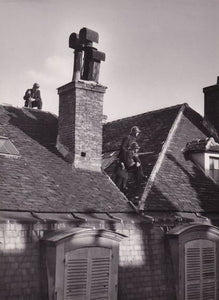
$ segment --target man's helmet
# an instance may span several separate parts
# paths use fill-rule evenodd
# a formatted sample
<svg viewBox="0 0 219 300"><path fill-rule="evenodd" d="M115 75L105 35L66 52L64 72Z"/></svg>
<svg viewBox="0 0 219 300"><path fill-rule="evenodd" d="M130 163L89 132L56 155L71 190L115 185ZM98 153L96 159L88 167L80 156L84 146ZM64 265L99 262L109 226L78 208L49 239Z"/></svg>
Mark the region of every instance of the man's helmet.
<svg viewBox="0 0 219 300"><path fill-rule="evenodd" d="M132 150L140 149L140 148L137 142L133 142L130 146L129 149Z"/></svg>
<svg viewBox="0 0 219 300"><path fill-rule="evenodd" d="M33 88L39 88L40 87L38 83L34 83L33 86Z"/></svg>
<svg viewBox="0 0 219 300"><path fill-rule="evenodd" d="M130 133L139 133L142 131L137 127L139 126L133 126L131 129Z"/></svg>

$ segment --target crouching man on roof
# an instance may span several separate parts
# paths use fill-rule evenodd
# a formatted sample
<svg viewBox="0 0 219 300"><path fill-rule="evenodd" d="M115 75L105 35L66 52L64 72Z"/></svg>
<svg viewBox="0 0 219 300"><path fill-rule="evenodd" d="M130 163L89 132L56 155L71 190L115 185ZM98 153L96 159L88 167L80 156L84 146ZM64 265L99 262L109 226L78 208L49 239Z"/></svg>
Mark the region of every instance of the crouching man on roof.
<svg viewBox="0 0 219 300"><path fill-rule="evenodd" d="M33 108L36 107L39 109L42 109L42 101L40 92L39 87L40 87L38 83L34 83L32 89L27 89L23 98L25 101L25 107Z"/></svg>

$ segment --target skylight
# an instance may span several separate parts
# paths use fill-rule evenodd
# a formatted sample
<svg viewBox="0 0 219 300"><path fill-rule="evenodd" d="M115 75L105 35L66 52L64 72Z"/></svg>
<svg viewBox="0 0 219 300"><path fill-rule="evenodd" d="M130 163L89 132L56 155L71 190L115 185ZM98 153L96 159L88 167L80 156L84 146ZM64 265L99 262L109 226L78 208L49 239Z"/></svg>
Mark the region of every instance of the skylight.
<svg viewBox="0 0 219 300"><path fill-rule="evenodd" d="M9 138L1 136L0 137L0 155L11 156L19 156L19 152L13 144L9 139Z"/></svg>

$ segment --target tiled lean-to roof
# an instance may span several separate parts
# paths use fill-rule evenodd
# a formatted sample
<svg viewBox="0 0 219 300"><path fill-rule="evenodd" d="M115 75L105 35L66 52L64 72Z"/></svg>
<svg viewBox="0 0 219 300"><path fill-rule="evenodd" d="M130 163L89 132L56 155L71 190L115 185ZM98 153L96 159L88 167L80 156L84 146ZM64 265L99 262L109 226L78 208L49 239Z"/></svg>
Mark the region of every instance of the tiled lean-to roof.
<svg viewBox="0 0 219 300"><path fill-rule="evenodd" d="M114 173L115 162L107 165L107 155L117 150L124 136L128 134L131 127L135 125L139 126L142 132L139 136L138 141L141 148L140 151L144 153L140 156L144 172L148 177L147 181L141 188L135 189L133 182L128 182L128 190L125 195L142 210L149 211L208 212L219 211L219 187L198 168L191 160L187 160L184 155L184 150L188 142L199 139L202 140L211 136L214 131L210 125L197 113L186 104L176 106L123 119L109 123L104 126L103 145L106 169L106 171L113 179ZM116 153L113 154L116 160Z"/></svg>
<svg viewBox="0 0 219 300"><path fill-rule="evenodd" d="M0 210L12 210L40 212L122 212L133 211L124 196L104 173L87 171L75 169L62 158L55 147L57 132L57 117L49 113L32 109L22 109L6 106L0 106L0 135L9 138L19 152L19 157L16 158L4 156L0 156Z"/></svg>

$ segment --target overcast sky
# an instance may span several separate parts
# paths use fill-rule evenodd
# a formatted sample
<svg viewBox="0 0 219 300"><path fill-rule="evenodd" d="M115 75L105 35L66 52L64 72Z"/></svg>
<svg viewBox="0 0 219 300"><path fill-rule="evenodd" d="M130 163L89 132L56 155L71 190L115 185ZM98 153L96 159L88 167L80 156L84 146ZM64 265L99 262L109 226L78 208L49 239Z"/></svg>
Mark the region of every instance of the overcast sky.
<svg viewBox="0 0 219 300"><path fill-rule="evenodd" d="M203 87L215 84L219 73L219 0L83 0L0 0L0 35L1 39L0 56L0 103L7 103L20 107L24 105L23 97L25 90L35 82L40 84L43 101L43 109L58 114L58 101L57 88L71 81L73 65L73 50L68 47L68 37L73 32L78 32L84 26L99 32L99 39L98 50L106 52L106 61L101 63L100 78L100 83L108 87L104 100L104 112L111 120L186 102L199 113L203 114Z"/></svg>

